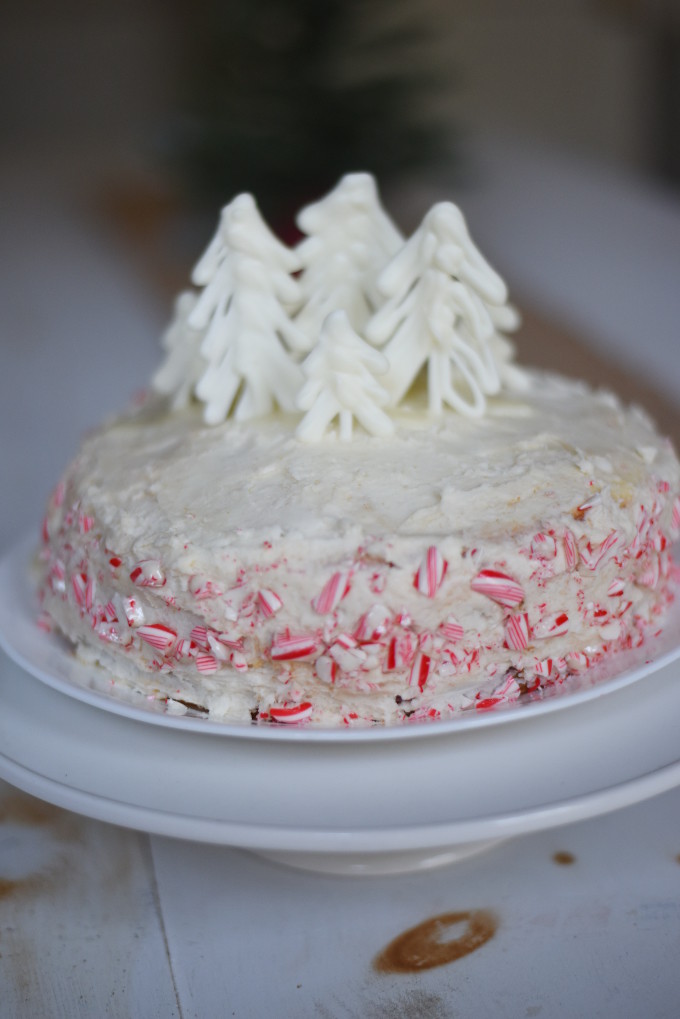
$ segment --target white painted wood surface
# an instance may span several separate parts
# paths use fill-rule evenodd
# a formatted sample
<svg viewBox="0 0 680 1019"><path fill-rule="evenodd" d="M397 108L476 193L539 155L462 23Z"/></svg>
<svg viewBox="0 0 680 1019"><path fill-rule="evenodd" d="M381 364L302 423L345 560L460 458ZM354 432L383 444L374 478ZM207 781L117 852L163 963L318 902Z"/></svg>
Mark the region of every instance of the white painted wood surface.
<svg viewBox="0 0 680 1019"><path fill-rule="evenodd" d="M334 1019L400 1016L428 1019L465 1016L515 1019L519 1016L675 1019L680 1008L680 791L603 818L508 842L448 869L400 878L336 878L291 871L237 850L140 835L49 807L3 785L0 793L0 1015L10 1017L64 1016L159 1017L265 1016ZM499 923L494 938L462 959L422 973L381 974L372 966L376 956L397 934L443 912L482 909L493 911ZM573 862L559 864L555 854L569 854ZM461 926L450 928L450 937L460 937Z"/></svg>
<svg viewBox="0 0 680 1019"><path fill-rule="evenodd" d="M142 1015L152 1017L179 1016L148 837L84 818L34 799L0 782L0 1015L8 1017L68 1016L77 1017Z"/></svg>
<svg viewBox="0 0 680 1019"><path fill-rule="evenodd" d="M680 790L604 818L509 842L446 870L403 878L343 879L294 872L240 851L139 835L46 806L0 784L0 1017L201 1017L319 1017L323 1019L485 1017L576 1017L677 1019L680 1002ZM117 408L158 362L156 339L166 312L143 290L111 238L86 214L77 194L86 169L49 178L39 163L0 169L0 251L0 329L4 362L0 380L0 549L40 520L43 500L84 429ZM489 908L499 919L494 938L456 962L418 974L376 973L372 960L399 932L443 912ZM540 285L546 271L540 188L521 178L536 207L529 234L523 236L515 268L524 290ZM666 371L668 343L653 344L677 303L677 294L654 278L654 301L647 307L646 351L654 378ZM663 245L680 225L680 206L645 194L636 207L638 229L648 224L644 245L653 245L663 216ZM579 214L577 197L593 187L571 166L556 184L575 217ZM545 289L551 309L570 299L556 274ZM487 173L488 192L483 231L490 236L497 191ZM555 862L559 851L573 855L570 865ZM666 388L677 396L677 368ZM600 259L606 241L601 237L593 255ZM645 217L640 209L651 202L656 211Z"/></svg>

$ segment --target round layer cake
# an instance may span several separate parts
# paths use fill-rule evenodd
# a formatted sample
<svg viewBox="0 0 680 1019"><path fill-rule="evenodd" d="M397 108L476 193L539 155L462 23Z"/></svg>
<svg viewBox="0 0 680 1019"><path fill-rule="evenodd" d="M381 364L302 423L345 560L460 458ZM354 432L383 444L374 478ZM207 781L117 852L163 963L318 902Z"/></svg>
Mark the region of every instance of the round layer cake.
<svg viewBox="0 0 680 1019"><path fill-rule="evenodd" d="M382 437L357 431L349 443L331 435L311 445L296 438L297 417L282 412L207 426L196 404L172 411L158 398L89 436L53 495L44 525L41 595L45 612L77 646L79 655L106 667L116 688L130 688L166 701L175 711L199 711L217 719L337 725L391 724L474 711L533 695L610 655L639 645L658 632L673 591L670 544L680 532L680 468L669 442L660 438L641 410L623 408L614 396L562 378L527 372L522 386L488 398L485 416L430 415L424 394L412 393L392 413L394 433Z"/></svg>

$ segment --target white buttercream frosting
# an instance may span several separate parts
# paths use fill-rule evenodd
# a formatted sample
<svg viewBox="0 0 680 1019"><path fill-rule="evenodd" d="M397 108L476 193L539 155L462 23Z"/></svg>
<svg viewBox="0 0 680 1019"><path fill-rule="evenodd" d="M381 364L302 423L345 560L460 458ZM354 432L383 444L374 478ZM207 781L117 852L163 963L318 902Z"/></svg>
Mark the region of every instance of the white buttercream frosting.
<svg viewBox="0 0 680 1019"><path fill-rule="evenodd" d="M429 417L426 393L417 391L393 413L394 435L380 439L358 431L350 444L329 438L312 446L296 439L297 416L282 414L206 427L196 406L168 413L166 405L150 405L88 437L60 486L45 519L44 607L87 657L101 661L124 683L175 703L198 706L215 718L308 720L313 724L390 723L484 708L561 680L613 651L635 645L656 629L670 593L669 543L680 525L680 470L673 452L640 411L624 409L613 396L561 378L527 373L525 389L490 398L483 418Z"/></svg>

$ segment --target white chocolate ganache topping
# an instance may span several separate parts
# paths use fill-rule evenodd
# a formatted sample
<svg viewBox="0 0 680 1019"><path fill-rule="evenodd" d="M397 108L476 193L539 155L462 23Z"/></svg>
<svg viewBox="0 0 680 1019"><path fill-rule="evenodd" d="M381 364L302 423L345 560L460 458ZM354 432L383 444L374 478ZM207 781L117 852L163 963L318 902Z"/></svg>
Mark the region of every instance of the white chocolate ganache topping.
<svg viewBox="0 0 680 1019"><path fill-rule="evenodd" d="M167 354L146 404L88 437L52 497L45 520L41 592L45 614L76 643L80 656L104 664L119 686L165 700L173 711L198 711L212 718L324 725L390 724L442 718L534 695L616 652L637 646L658 631L673 591L670 545L680 530L680 467L669 443L658 436L645 414L583 384L514 367L505 332L517 323L502 282L474 247L459 211L448 202L435 206L412 237L405 241L380 208L372 178L356 173L299 216L308 237L292 252L270 233L249 196L239 196L223 212L216 236L195 269L194 281L200 290L182 295L164 342Z"/></svg>

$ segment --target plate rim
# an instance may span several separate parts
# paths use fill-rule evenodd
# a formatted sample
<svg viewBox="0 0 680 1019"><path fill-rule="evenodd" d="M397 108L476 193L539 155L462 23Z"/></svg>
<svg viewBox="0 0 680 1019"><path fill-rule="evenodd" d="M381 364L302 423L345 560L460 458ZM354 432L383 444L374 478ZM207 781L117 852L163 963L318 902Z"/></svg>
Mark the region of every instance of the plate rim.
<svg viewBox="0 0 680 1019"><path fill-rule="evenodd" d="M566 766L584 756L578 733L599 731L606 744L606 760L619 762L604 769L600 740L589 740L585 764L578 765L574 781L543 783L539 777L519 792L510 774L502 781L507 790L500 800L493 792L495 731L472 736L478 745L472 755L449 738L427 745L364 747L359 757L346 746L226 743L218 738L210 744L188 732L157 730L153 740L131 720L99 710L54 691L3 655L0 659L1 686L8 698L2 728L7 739L0 750L0 778L48 801L90 817L149 833L262 851L349 855L442 849L483 841L493 842L605 814L659 794L680 784L676 723L680 702L680 688L675 664L657 675L647 705L648 750L631 762L619 749L630 740L630 725L637 725L635 693L612 701L613 713L601 704L593 716L589 708L579 731L553 715L537 745L528 745L525 731L507 729L499 753L511 752L521 768L551 753L557 736L557 761ZM481 776L466 781L463 802L440 794L449 787L442 767L473 766L484 758ZM419 785L422 768L437 768L441 777L434 784L424 813L416 803L407 806ZM327 804L321 812L300 808L300 780L310 774L314 790L311 802ZM245 769L240 782L223 784L223 767ZM120 776L109 767L122 745L126 748ZM368 766L380 782L354 787ZM385 805L376 810L375 791L390 783ZM662 740L653 739L654 721L663 710ZM655 694L672 691L670 713ZM206 782L206 796L195 798L195 781ZM348 801L343 794L348 788L357 792L358 807ZM147 777L138 782L140 767ZM270 775L279 774L269 787Z"/></svg>
<svg viewBox="0 0 680 1019"><path fill-rule="evenodd" d="M0 778L27 793L87 817L155 835L257 851L293 852L302 854L335 853L351 856L439 849L484 841L499 841L602 816L662 794L680 785L680 758L621 782L553 802L493 815L429 824L389 826L351 831L344 828L308 828L259 825L211 817L201 817L150 807L82 789L37 772L0 751Z"/></svg>

